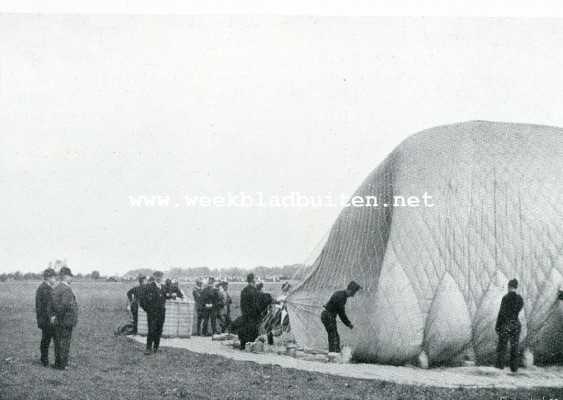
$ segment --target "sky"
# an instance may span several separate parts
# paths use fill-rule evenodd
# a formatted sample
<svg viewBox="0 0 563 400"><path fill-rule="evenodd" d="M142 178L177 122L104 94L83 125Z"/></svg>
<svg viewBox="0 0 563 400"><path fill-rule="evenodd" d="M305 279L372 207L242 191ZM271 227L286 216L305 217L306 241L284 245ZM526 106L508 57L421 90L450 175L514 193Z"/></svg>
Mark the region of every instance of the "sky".
<svg viewBox="0 0 563 400"><path fill-rule="evenodd" d="M209 267L252 267L290 264L310 261L339 213L340 207L217 207L187 206L185 196L225 196L242 192L270 197L299 193L310 196L350 196L362 181L403 139L427 127L468 120L495 120L563 126L563 22L553 19L505 19L234 16L79 16L0 15L0 271L41 271L52 260L65 258L74 271L85 273L96 269L105 274L120 274L134 268ZM169 197L169 206L136 206L131 201L144 195Z"/></svg>

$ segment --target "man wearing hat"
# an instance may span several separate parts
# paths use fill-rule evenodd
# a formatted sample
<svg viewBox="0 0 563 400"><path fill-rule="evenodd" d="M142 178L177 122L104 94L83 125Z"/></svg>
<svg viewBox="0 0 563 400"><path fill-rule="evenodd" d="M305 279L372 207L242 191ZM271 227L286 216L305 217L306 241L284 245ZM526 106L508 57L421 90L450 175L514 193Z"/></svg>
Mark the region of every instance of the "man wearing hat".
<svg viewBox="0 0 563 400"><path fill-rule="evenodd" d="M53 305L56 319L54 340L55 342L55 369L67 369L69 352L73 328L76 326L78 319L78 307L75 295L71 287L72 277L71 269L65 266L60 269L59 276L60 282L54 290L53 297Z"/></svg>
<svg viewBox="0 0 563 400"><path fill-rule="evenodd" d="M505 354L508 341L510 341L510 368L512 372L517 372L519 364L519 351L518 347L521 329L521 324L518 318L519 313L523 307L523 299L516 291L518 287L518 283L517 279L513 279L508 282L508 293L503 296L499 312L496 323L495 329L498 335L497 356L497 361L495 366L500 369L503 369L505 364Z"/></svg>
<svg viewBox="0 0 563 400"><path fill-rule="evenodd" d="M214 283L215 281L213 277L209 277L207 282L207 286L202 290L201 295L201 299L203 314L203 336L211 336L217 333L216 329L217 309L217 305L219 301L219 294L217 289L215 288ZM209 321L211 321L211 333L209 333L208 328Z"/></svg>
<svg viewBox="0 0 563 400"><path fill-rule="evenodd" d="M259 310L258 303L258 294L255 282L255 277L253 273L249 273L247 276L247 286L241 291L240 300L240 306L242 315L241 318L241 325L238 329L238 333L240 344L240 349L244 351L246 343L255 341L258 336Z"/></svg>
<svg viewBox="0 0 563 400"><path fill-rule="evenodd" d="M328 336L329 352L338 353L341 351L340 346L340 338L338 333L336 317L339 316L340 319L348 328L353 329L353 325L348 318L345 311L345 306L348 298L354 296L362 287L352 280L348 285L346 290L335 291L326 304L321 314L321 320L327 332Z"/></svg>
<svg viewBox="0 0 563 400"><path fill-rule="evenodd" d="M165 315L166 295L164 286L162 284L163 273L160 271L155 271L153 274L154 280L144 287L140 305L147 314L148 332L147 337L145 355L149 355L158 351L161 336L165 319Z"/></svg>
<svg viewBox="0 0 563 400"><path fill-rule="evenodd" d="M131 313L133 317L134 325L134 334L138 333L137 332L138 318L138 310L139 304L142 294L143 289L145 285L146 278L143 274L139 274L138 279L139 285L132 288L127 292L127 296L129 303L128 308Z"/></svg>
<svg viewBox="0 0 563 400"><path fill-rule="evenodd" d="M35 303L36 309L37 325L42 331L42 336L40 345L41 363L45 366L49 366L49 348L51 340L54 336L54 327L55 315L53 305L53 293L56 282L56 271L52 268L47 268L43 273L44 280L38 288L36 292Z"/></svg>

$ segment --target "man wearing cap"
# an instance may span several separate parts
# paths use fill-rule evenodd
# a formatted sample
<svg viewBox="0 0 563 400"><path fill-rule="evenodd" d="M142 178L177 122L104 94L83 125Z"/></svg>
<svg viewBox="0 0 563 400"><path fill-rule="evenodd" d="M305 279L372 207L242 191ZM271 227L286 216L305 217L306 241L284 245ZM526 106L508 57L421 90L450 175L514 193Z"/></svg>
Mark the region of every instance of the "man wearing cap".
<svg viewBox="0 0 563 400"><path fill-rule="evenodd" d="M165 312L166 296L165 289L162 284L163 273L160 271L153 272L154 281L145 286L143 292L140 305L147 314L148 331L146 345L145 355L149 355L158 351L164 323L165 319Z"/></svg>
<svg viewBox="0 0 563 400"><path fill-rule="evenodd" d="M247 286L241 291L240 300L240 306L242 315L241 318L241 325L238 330L238 334L240 343L240 349L244 351L246 343L255 341L258 336L259 308L258 305L258 294L255 283L255 278L253 273L249 273L247 276Z"/></svg>
<svg viewBox="0 0 563 400"><path fill-rule="evenodd" d="M339 316L341 321L349 328L353 330L353 325L348 318L345 311L345 306L348 298L354 296L362 287L352 280L348 285L346 290L335 291L326 304L321 314L321 320L327 332L328 336L329 352L338 353L341 351L340 346L340 338L338 333L336 317Z"/></svg>
<svg viewBox="0 0 563 400"><path fill-rule="evenodd" d="M55 369L67 369L69 352L73 328L77 325L78 317L78 307L75 295L71 287L72 277L71 269L65 266L60 269L59 276L60 282L54 290L53 297L53 306L56 318L55 325L55 333L54 337L55 347Z"/></svg>
<svg viewBox="0 0 563 400"><path fill-rule="evenodd" d="M138 320L138 313L139 303L142 296L142 292L145 285L146 276L139 274L138 279L139 285L132 288L127 292L127 297L129 302L128 309L131 313L133 317L134 325L134 334L138 333L137 332Z"/></svg>
<svg viewBox="0 0 563 400"><path fill-rule="evenodd" d="M218 291L214 286L214 280L213 276L208 278L207 286L202 290L201 295L201 299L203 314L203 336L210 336L216 333L217 306L219 301L219 295ZM208 327L209 321L211 321L211 328L212 332L209 334Z"/></svg>
<svg viewBox="0 0 563 400"><path fill-rule="evenodd" d="M42 330L42 336L40 345L41 363L45 366L49 366L49 348L51 340L54 338L54 330L55 314L53 306L53 293L56 282L56 274L55 270L51 268L47 268L43 273L44 280L37 290L35 300L37 323L38 327Z"/></svg>
<svg viewBox="0 0 563 400"><path fill-rule="evenodd" d="M497 356L497 361L495 366L500 369L504 369L505 354L508 341L510 341L510 368L512 372L517 372L519 364L518 355L519 357L519 351L518 347L521 329L521 324L518 318L519 313L523 307L523 299L516 291L518 287L518 283L517 279L513 279L508 282L508 293L503 296L499 312L496 323L495 329L498 335Z"/></svg>

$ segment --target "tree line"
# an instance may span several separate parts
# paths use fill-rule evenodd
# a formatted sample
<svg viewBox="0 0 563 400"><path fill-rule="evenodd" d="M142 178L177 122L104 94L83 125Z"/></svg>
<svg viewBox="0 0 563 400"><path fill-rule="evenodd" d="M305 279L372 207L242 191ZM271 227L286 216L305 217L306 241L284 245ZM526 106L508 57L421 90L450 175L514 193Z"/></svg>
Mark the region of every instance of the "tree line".
<svg viewBox="0 0 563 400"><path fill-rule="evenodd" d="M243 280L249 272L253 272L257 277L263 280L286 280L295 279L299 280L304 278L309 270L309 267L303 264L293 264L289 265L269 267L265 266L258 266L249 270L236 267L224 268L210 268L205 266L201 267L161 269L159 268L143 268L131 270L121 276L103 276L97 269L87 274L75 273L74 280L108 280L112 281L136 279L139 274L150 276L155 270L162 270L166 276L184 280L193 280L197 278L213 276L222 278L228 280ZM9 281L16 281L39 280L43 279L42 272L27 272L15 271L17 272L3 273L0 274L0 282ZM64 266L67 266L66 260L56 260L53 262L49 262L48 266L57 270Z"/></svg>

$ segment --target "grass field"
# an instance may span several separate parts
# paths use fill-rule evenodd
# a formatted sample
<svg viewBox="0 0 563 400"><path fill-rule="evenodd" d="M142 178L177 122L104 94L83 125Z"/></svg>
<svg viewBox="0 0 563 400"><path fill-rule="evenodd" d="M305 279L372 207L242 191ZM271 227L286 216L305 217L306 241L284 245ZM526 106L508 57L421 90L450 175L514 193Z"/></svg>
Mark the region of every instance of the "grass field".
<svg viewBox="0 0 563 400"><path fill-rule="evenodd" d="M563 399L563 395L559 389L525 390L514 391L491 389L443 389L402 385L381 381L371 381L351 379L243 362L176 349L163 348L161 353L149 357L143 356L143 345L122 337L114 337L113 332L116 326L127 320L125 294L129 286L121 283L73 283L80 307L79 323L73 335L69 371L59 371L41 366L39 360L40 330L36 327L34 311L34 294L38 283L0 283L0 399L12 400L61 399L147 399L305 399L310 400L333 399L402 399L425 398L436 400L445 399ZM236 304L238 298L233 287L233 298ZM183 288L188 294L192 289Z"/></svg>

